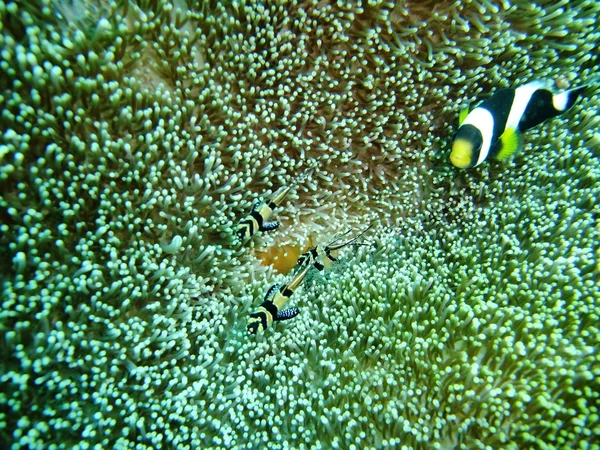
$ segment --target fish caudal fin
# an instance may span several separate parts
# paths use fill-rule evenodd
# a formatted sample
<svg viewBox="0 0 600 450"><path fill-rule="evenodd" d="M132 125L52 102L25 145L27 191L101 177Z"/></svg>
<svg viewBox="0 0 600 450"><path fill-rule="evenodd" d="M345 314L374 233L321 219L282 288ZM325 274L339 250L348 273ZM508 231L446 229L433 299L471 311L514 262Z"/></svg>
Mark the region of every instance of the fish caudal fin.
<svg viewBox="0 0 600 450"><path fill-rule="evenodd" d="M499 143L500 147L496 157L499 160L505 160L517 152L523 147L521 135L516 129L512 128L504 131L505 132L501 135Z"/></svg>
<svg viewBox="0 0 600 450"><path fill-rule="evenodd" d="M299 308L295 307L287 309L285 309L280 311L274 319L274 321L282 321L291 319L295 317L300 313Z"/></svg>
<svg viewBox="0 0 600 450"><path fill-rule="evenodd" d="M552 100L554 108L559 111L563 112L567 110L572 107L580 96L591 86L598 84L600 81L600 75L596 75L591 77L586 83L580 86L553 95L553 99Z"/></svg>
<svg viewBox="0 0 600 450"><path fill-rule="evenodd" d="M274 222L264 222L260 228L260 231L265 232L271 231L274 230L280 226L280 222L278 222L272 221Z"/></svg>
<svg viewBox="0 0 600 450"><path fill-rule="evenodd" d="M553 107L558 111L563 112L567 110L572 107L579 97L586 89L587 85L585 85L573 89L556 94L554 94L552 99Z"/></svg>

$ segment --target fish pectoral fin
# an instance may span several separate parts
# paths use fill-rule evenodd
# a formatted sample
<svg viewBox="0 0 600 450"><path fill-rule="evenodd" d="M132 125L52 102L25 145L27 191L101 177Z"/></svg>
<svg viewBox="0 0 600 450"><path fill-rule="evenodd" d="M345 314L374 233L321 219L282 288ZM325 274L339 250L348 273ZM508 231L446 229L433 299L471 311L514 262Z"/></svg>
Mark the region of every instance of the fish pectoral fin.
<svg viewBox="0 0 600 450"><path fill-rule="evenodd" d="M274 230L280 226L280 222L273 221L271 222L264 222L261 227L259 231L266 232Z"/></svg>
<svg viewBox="0 0 600 450"><path fill-rule="evenodd" d="M523 145L521 136L519 132L515 129L511 128L504 131L504 133L500 136L499 145L499 150L496 156L497 160L505 160L514 154L518 151L520 151Z"/></svg>
<svg viewBox="0 0 600 450"><path fill-rule="evenodd" d="M299 308L295 307L287 309L284 309L278 312L277 316L274 319L274 321L282 321L291 319L295 317L300 313Z"/></svg>
<svg viewBox="0 0 600 450"><path fill-rule="evenodd" d="M462 108L459 114L459 127L464 122L467 117L469 113L469 107L470 105L465 106L467 107Z"/></svg>

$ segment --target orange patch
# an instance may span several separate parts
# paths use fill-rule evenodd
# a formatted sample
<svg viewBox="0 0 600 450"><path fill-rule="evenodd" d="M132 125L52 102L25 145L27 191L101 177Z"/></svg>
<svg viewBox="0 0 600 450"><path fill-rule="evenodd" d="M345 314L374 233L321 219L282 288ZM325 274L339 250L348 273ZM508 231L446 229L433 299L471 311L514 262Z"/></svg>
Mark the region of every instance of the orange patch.
<svg viewBox="0 0 600 450"><path fill-rule="evenodd" d="M295 266L298 258L301 254L307 251L312 245L312 238L305 247L293 246L280 246L274 245L264 252L257 252L255 256L261 260L263 265L270 265L280 273L285 274L289 273Z"/></svg>

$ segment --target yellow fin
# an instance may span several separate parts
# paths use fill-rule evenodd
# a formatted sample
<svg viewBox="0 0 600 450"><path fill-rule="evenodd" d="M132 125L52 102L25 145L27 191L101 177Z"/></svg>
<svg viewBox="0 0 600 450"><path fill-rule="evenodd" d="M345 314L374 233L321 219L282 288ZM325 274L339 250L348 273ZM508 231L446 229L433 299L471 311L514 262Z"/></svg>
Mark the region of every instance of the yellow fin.
<svg viewBox="0 0 600 450"><path fill-rule="evenodd" d="M499 160L504 160L516 153L516 152L522 148L522 140L520 135L516 129L510 128L512 129L506 129L500 138L500 148L498 153L496 157Z"/></svg>
<svg viewBox="0 0 600 450"><path fill-rule="evenodd" d="M466 107L462 108L459 114L459 126L462 125L462 124L468 115L469 113L469 106L467 105Z"/></svg>

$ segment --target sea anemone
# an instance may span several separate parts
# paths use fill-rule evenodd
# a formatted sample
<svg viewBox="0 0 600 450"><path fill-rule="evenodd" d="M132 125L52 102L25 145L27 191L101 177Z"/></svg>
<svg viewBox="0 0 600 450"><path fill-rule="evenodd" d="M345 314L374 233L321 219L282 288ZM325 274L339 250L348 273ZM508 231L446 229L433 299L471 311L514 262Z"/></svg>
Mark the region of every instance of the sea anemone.
<svg viewBox="0 0 600 450"><path fill-rule="evenodd" d="M0 439L6 448L380 448L592 448L599 437L599 229L597 223L600 182L598 114L600 95L593 73L598 64L600 3L592 0L523 2L309 1L52 1L0 2L0 278L1 282ZM519 85L537 78L556 78L562 86L590 83L585 96L569 112L525 134L525 150L507 163L490 162L470 171L457 171L448 161L448 145L461 107L503 87ZM329 270L312 273L291 299L301 315L251 338L245 333L247 318L273 282L286 282L287 263L300 251L349 228L360 229L375 220L378 225L365 240L373 245L347 250ZM240 247L235 227L256 200L296 182L293 190L275 214L282 226Z"/></svg>

